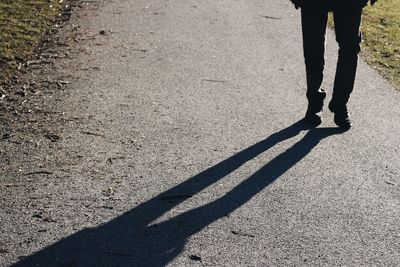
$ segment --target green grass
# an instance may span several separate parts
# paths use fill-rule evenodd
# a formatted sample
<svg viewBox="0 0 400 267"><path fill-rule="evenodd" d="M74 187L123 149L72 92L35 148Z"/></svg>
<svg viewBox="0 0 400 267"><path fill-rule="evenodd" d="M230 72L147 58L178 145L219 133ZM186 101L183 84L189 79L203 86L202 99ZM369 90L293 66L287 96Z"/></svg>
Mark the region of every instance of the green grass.
<svg viewBox="0 0 400 267"><path fill-rule="evenodd" d="M376 67L379 71L399 88L400 88L400 0L379 0L374 6L370 6L365 9L363 20L364 50L364 57L368 62Z"/></svg>
<svg viewBox="0 0 400 267"><path fill-rule="evenodd" d="M44 33L53 22L56 16L62 8L62 3L58 0L0 0L0 81L4 79L19 63L24 61L32 52L39 42Z"/></svg>

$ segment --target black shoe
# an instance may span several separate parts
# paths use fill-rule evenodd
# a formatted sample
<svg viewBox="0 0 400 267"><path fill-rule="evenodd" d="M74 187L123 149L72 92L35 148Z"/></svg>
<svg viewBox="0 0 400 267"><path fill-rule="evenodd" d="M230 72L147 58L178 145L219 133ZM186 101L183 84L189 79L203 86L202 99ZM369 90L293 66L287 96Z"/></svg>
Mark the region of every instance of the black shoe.
<svg viewBox="0 0 400 267"><path fill-rule="evenodd" d="M321 89L319 91L318 89L318 94L314 99L312 102L309 102L307 111L305 116L303 120L308 124L309 124L315 127L322 123L321 117L319 113L323 110L323 102L326 96L325 90Z"/></svg>
<svg viewBox="0 0 400 267"><path fill-rule="evenodd" d="M330 101L329 106L330 111L334 113L334 121L337 126L344 130L349 130L351 127L352 126L346 106L339 108L335 107Z"/></svg>
<svg viewBox="0 0 400 267"><path fill-rule="evenodd" d="M320 116L319 114L314 112L309 109L308 109L304 118L303 121L310 125L315 127L321 124L322 121Z"/></svg>

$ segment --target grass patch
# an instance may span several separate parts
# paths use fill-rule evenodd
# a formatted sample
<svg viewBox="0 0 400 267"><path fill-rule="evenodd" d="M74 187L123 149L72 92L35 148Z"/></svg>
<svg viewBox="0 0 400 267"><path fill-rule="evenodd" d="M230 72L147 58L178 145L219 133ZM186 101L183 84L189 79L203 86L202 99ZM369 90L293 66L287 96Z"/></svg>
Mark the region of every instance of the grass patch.
<svg viewBox="0 0 400 267"><path fill-rule="evenodd" d="M382 0L377 2L374 6L365 8L363 20L364 50L364 58L373 65L386 77L391 81L400 89L400 0Z"/></svg>
<svg viewBox="0 0 400 267"><path fill-rule="evenodd" d="M62 9L62 1L58 0L0 0L0 81L6 78L11 71L21 62L27 59L38 44L40 39Z"/></svg>

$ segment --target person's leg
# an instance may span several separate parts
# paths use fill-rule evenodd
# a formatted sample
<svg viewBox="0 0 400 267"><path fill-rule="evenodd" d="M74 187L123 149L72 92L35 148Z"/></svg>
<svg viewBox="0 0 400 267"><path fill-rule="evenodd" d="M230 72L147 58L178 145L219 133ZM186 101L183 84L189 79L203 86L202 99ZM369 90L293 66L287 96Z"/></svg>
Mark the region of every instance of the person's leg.
<svg viewBox="0 0 400 267"><path fill-rule="evenodd" d="M313 3L314 4L304 4L301 9L302 21L303 45L306 70L307 87L307 91L306 95L309 103L309 111L312 113L317 113L322 110L323 105L323 101L326 95L326 93L320 88L322 83L324 66L325 38L325 34L326 30L328 13L326 9Z"/></svg>
<svg viewBox="0 0 400 267"><path fill-rule="evenodd" d="M337 120L342 120L342 124L346 128L351 126L348 117L346 105L353 90L357 66L358 56L360 49L361 36L360 29L362 8L361 6L339 5L333 8L336 38L339 45L339 52L335 79L332 99L329 106L332 111L335 112L335 122L340 126Z"/></svg>

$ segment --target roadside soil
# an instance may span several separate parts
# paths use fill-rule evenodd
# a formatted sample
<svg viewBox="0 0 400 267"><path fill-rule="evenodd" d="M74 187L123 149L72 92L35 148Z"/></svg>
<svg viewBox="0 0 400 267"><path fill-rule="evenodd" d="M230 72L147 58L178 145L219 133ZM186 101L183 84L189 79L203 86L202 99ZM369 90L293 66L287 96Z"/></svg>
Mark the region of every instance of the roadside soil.
<svg viewBox="0 0 400 267"><path fill-rule="evenodd" d="M87 32L85 23L90 21L90 17L98 11L101 1L71 2L73 18L63 17L49 31L42 39L41 43L32 57L19 67L18 71L0 87L0 200L1 204L0 219L0 266L6 266L13 260L22 259L27 252L36 250L37 244L55 239L53 234L55 223L63 235L78 229L72 214L69 221L59 222L58 216L66 217L69 204L58 206L64 198L64 194L75 194L82 189L78 181L68 181L69 174L84 171L79 169L85 157L80 143L74 143L67 148L71 135L79 135L78 139L83 138L103 138L97 128L89 129L94 117L84 113L85 105L89 100L89 94L82 98L75 98L70 85L85 79L86 75L96 71L96 66L84 65L79 60L79 56L90 53L89 46L101 46L104 40L103 32ZM106 185L98 197L108 203L111 192ZM95 208L106 213L110 213L105 204L100 201ZM98 178L97 169L87 166L89 172ZM80 196L74 201L81 201ZM16 239L23 242L15 243ZM21 213L25 218L21 220ZM67 133L69 129L73 133Z"/></svg>

